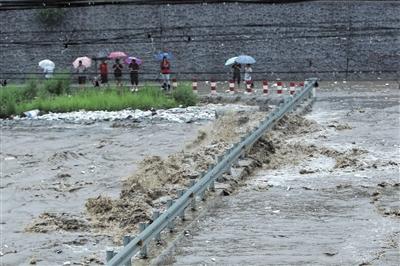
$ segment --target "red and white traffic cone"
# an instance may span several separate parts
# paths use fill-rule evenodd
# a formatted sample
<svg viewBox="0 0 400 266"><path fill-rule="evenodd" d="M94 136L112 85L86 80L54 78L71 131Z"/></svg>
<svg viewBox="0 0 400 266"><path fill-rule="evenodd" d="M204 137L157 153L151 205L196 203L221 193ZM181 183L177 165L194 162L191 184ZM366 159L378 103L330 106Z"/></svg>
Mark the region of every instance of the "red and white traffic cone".
<svg viewBox="0 0 400 266"><path fill-rule="evenodd" d="M229 80L229 92L230 94L234 94L235 92L235 85L234 80Z"/></svg>
<svg viewBox="0 0 400 266"><path fill-rule="evenodd" d="M294 95L296 91L295 84L295 82L290 82L289 89L289 91L290 95Z"/></svg>
<svg viewBox="0 0 400 266"><path fill-rule="evenodd" d="M283 88L282 87L283 83L280 81L279 81L275 84L277 85L277 89L276 93L278 94L282 94L283 92Z"/></svg>
<svg viewBox="0 0 400 266"><path fill-rule="evenodd" d="M304 82L299 82L298 84L297 91L300 92L304 87Z"/></svg>
<svg viewBox="0 0 400 266"><path fill-rule="evenodd" d="M269 91L268 85L268 81L266 80L264 80L263 83L263 93L264 95L268 95Z"/></svg>
<svg viewBox="0 0 400 266"><path fill-rule="evenodd" d="M217 94L217 90L216 92L217 87L216 82L215 80L211 80L210 84L211 90L211 94Z"/></svg>
<svg viewBox="0 0 400 266"><path fill-rule="evenodd" d="M248 94L252 94L252 89L251 84L252 86L252 81L248 80L246 82L246 93Z"/></svg>
<svg viewBox="0 0 400 266"><path fill-rule="evenodd" d="M176 89L178 86L177 80L178 79L174 78L172 80L172 85L173 89Z"/></svg>
<svg viewBox="0 0 400 266"><path fill-rule="evenodd" d="M300 90L300 83L295 83L295 93L298 93Z"/></svg>
<svg viewBox="0 0 400 266"><path fill-rule="evenodd" d="M198 84L196 79L193 79L192 82L192 89L193 93L197 94L198 92L197 88Z"/></svg>

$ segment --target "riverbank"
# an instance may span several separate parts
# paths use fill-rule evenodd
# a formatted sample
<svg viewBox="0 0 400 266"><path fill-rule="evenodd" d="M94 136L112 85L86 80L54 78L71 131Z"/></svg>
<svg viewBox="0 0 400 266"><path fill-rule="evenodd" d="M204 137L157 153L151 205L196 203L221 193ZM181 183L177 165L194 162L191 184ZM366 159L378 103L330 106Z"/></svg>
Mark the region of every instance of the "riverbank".
<svg viewBox="0 0 400 266"><path fill-rule="evenodd" d="M9 86L0 90L1 101L0 114L0 118L11 118L15 116L23 116L25 112L32 110L38 110L42 113L57 112L69 112L82 110L91 111L116 111L130 108L133 109L148 110L152 108L159 109L171 108L181 106L192 106L197 104L197 98L189 86L182 84L170 93L162 92L159 87L146 85L142 87L138 92L132 93L128 87L118 88L120 87L88 88L82 89L76 88L72 90L70 86L63 80L48 80L41 83L32 81L23 86Z"/></svg>

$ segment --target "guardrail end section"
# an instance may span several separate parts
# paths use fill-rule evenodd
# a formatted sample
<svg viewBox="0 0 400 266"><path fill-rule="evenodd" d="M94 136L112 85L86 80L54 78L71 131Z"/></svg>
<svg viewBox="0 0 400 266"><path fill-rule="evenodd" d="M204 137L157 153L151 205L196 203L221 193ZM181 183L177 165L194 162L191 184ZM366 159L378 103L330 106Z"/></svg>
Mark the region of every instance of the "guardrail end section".
<svg viewBox="0 0 400 266"><path fill-rule="evenodd" d="M108 262L114 257L116 253L115 254L114 249L110 248L107 248L106 253L106 261Z"/></svg>

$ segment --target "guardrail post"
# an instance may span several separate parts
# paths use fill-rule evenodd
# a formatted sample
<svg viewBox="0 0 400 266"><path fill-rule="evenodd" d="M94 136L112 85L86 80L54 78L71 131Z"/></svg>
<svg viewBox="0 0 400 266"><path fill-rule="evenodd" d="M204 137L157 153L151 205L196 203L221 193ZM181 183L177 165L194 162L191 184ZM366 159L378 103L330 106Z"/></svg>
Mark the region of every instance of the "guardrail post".
<svg viewBox="0 0 400 266"><path fill-rule="evenodd" d="M129 244L131 240L131 236L127 235L126 234L123 238L123 245L126 246ZM131 260L129 260L129 261L125 263L125 266L131 266Z"/></svg>
<svg viewBox="0 0 400 266"><path fill-rule="evenodd" d="M168 227L170 232L173 232L174 226L174 222L173 220L169 222L167 227ZM168 200L167 203L167 208L169 208L173 205L174 201L172 200Z"/></svg>
<svg viewBox="0 0 400 266"><path fill-rule="evenodd" d="M181 189L183 190L178 190L178 196L179 198L182 197L185 192L185 190ZM183 211L180 213L181 220L184 221L185 221L185 210L181 210Z"/></svg>
<svg viewBox="0 0 400 266"><path fill-rule="evenodd" d="M206 199L206 197L205 190L204 190L200 193L200 197L201 201L205 201Z"/></svg>
<svg viewBox="0 0 400 266"><path fill-rule="evenodd" d="M191 210L194 211L196 211L196 199L194 194L192 194L191 206Z"/></svg>
<svg viewBox="0 0 400 266"><path fill-rule="evenodd" d="M140 258L144 259L147 258L147 245L143 245L140 250ZM139 223L139 231L142 232L144 231L147 226L147 224L145 223Z"/></svg>
<svg viewBox="0 0 400 266"><path fill-rule="evenodd" d="M212 192L215 192L215 184L213 180L212 182L211 182L209 187Z"/></svg>
<svg viewBox="0 0 400 266"><path fill-rule="evenodd" d="M115 254L113 249L111 248L110 248L106 250L106 260L107 262L111 260L114 256Z"/></svg>
<svg viewBox="0 0 400 266"><path fill-rule="evenodd" d="M160 212L158 211L154 211L152 217L153 222L160 216ZM160 243L161 241L161 234L159 233L155 235L155 239L157 243Z"/></svg>
<svg viewBox="0 0 400 266"><path fill-rule="evenodd" d="M192 211L196 211L196 196L193 192L193 194L191 194L191 209ZM191 180L190 184L190 188L191 187L195 185L195 180Z"/></svg>
<svg viewBox="0 0 400 266"><path fill-rule="evenodd" d="M232 175L232 172L231 165L228 165L226 169L225 173L229 175Z"/></svg>

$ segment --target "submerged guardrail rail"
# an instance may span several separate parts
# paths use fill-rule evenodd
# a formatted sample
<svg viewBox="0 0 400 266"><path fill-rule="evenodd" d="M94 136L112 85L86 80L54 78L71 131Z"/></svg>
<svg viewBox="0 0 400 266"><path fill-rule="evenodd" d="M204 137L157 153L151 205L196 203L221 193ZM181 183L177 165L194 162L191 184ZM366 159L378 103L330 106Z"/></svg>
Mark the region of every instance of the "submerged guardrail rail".
<svg viewBox="0 0 400 266"><path fill-rule="evenodd" d="M214 182L234 164L244 152L254 144L266 131L274 126L286 113L290 112L297 106L305 100L309 100L313 101L315 97L315 88L317 85L317 78L307 79L304 87L294 95L285 97L283 102L274 110L251 132L247 135L241 138L241 141L235 144L225 152L225 155L219 156L216 164L210 166L207 172L201 174L201 178L196 183L193 181L192 186L186 190L179 191L179 198L175 201L171 200L167 202L168 209L163 213L153 212L153 222L149 225L142 223L139 225L140 232L136 237L132 239L128 236L124 236L124 246L117 254L112 250L107 250L106 254L107 264L109 266L131 265L131 258L140 251L140 256L143 258L147 257L147 244L152 240L160 241L160 233L166 228L172 231L175 218L180 217L183 221L185 209L189 207L194 211L196 208L196 196L203 200L205 199L205 193L207 189L214 191Z"/></svg>

